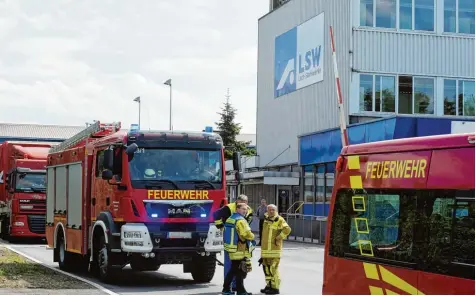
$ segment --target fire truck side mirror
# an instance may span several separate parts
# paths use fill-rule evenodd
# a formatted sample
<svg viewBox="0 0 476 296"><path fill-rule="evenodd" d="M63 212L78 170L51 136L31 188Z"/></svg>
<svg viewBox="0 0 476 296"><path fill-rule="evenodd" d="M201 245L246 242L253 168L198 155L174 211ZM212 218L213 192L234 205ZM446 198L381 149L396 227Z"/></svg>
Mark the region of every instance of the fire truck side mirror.
<svg viewBox="0 0 476 296"><path fill-rule="evenodd" d="M113 173L112 171L108 169L104 169L102 172L102 179L105 180L111 180L113 177Z"/></svg>
<svg viewBox="0 0 476 296"><path fill-rule="evenodd" d="M104 169L111 170L111 172L114 166L114 156L113 149L111 148L109 148L104 151L104 163L103 165Z"/></svg>
<svg viewBox="0 0 476 296"><path fill-rule="evenodd" d="M126 153L126 154L130 155L136 152L138 148L138 145L135 143L130 144L132 145L127 146L125 151Z"/></svg>
<svg viewBox="0 0 476 296"><path fill-rule="evenodd" d="M240 152L234 152L233 155L233 169L239 172L241 172L241 156Z"/></svg>

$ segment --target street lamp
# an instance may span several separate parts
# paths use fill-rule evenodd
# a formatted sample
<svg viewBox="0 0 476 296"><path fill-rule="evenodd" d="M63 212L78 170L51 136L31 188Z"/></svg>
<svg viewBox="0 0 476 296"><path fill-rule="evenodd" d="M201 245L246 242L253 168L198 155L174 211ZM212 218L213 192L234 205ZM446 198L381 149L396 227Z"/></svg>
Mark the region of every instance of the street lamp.
<svg viewBox="0 0 476 296"><path fill-rule="evenodd" d="M170 88L170 105L169 124L169 128L172 132L173 128L172 123L172 81L173 80L169 79L165 81L164 84L169 86Z"/></svg>
<svg viewBox="0 0 476 296"><path fill-rule="evenodd" d="M138 119L139 131L140 129L140 125L141 109L141 103L140 96L139 96L137 97L136 97L133 101L138 103L139 107L139 121Z"/></svg>

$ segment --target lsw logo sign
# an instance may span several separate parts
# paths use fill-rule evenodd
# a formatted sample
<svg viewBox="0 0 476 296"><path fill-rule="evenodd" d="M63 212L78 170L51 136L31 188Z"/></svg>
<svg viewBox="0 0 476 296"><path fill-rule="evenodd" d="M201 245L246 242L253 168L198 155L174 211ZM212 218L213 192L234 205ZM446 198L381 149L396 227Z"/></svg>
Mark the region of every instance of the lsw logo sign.
<svg viewBox="0 0 476 296"><path fill-rule="evenodd" d="M324 17L323 12L321 14L279 36L275 40L275 98L287 94L296 90L321 81L323 80L323 65Z"/></svg>

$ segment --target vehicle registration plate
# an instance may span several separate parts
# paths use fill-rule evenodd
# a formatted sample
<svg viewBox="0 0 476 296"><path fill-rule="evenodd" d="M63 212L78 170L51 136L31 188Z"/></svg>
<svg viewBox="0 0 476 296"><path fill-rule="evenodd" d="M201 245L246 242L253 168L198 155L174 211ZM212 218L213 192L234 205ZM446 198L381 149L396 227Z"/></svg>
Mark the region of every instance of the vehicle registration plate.
<svg viewBox="0 0 476 296"><path fill-rule="evenodd" d="M191 239L192 237L192 233L190 232L169 232L168 234L168 238L173 239Z"/></svg>

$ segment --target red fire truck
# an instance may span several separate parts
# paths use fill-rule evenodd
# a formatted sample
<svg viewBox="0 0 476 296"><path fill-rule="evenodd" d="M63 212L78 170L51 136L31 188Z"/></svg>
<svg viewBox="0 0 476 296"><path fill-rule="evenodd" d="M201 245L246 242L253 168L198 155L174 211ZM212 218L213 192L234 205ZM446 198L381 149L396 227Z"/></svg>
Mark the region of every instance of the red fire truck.
<svg viewBox="0 0 476 296"><path fill-rule="evenodd" d="M23 238L41 238L45 237L46 188L46 158L51 145L47 143L29 142L5 142L0 145L0 236L11 241Z"/></svg>
<svg viewBox="0 0 476 296"><path fill-rule="evenodd" d="M46 230L48 245L54 249L54 261L59 263L60 268L65 270L79 266L87 266L103 281L112 280L114 274L128 264L136 271L156 270L163 264L183 264L184 273L190 273L197 282L210 282L214 276L216 265L216 253L223 251L223 240L221 232L214 226L212 213L226 203L223 146L221 136L211 133L197 133L170 131L148 131L132 130L128 132L120 130L120 124L101 124L97 122L49 151L47 170L47 225Z"/></svg>
<svg viewBox="0 0 476 296"><path fill-rule="evenodd" d="M460 134L404 139L363 144L344 147L337 161L336 170L337 175L331 205L325 250L323 294L358 294L389 295L406 294L475 295L475 134Z"/></svg>

